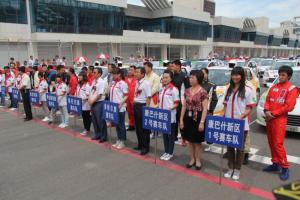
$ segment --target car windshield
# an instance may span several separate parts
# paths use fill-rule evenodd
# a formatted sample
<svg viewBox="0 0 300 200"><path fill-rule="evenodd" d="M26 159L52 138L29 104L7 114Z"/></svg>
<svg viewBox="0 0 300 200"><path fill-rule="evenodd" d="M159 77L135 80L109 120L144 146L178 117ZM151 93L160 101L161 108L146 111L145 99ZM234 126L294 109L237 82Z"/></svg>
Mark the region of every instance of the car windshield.
<svg viewBox="0 0 300 200"><path fill-rule="evenodd" d="M209 81L217 85L218 86L223 86L227 85L230 81L231 70L227 69L210 69L209 72L209 78L208 76Z"/></svg>
<svg viewBox="0 0 300 200"><path fill-rule="evenodd" d="M274 60L263 60L258 64L261 66L272 66L274 64Z"/></svg>
<svg viewBox="0 0 300 200"><path fill-rule="evenodd" d="M288 61L284 62L278 62L274 63L272 67L270 68L273 70L277 70L282 66L286 65L292 67L296 67L296 63L295 62L291 62Z"/></svg>
<svg viewBox="0 0 300 200"><path fill-rule="evenodd" d="M202 61L198 62L191 68L195 70L198 69L207 68L207 67L209 63L210 62L205 61Z"/></svg>

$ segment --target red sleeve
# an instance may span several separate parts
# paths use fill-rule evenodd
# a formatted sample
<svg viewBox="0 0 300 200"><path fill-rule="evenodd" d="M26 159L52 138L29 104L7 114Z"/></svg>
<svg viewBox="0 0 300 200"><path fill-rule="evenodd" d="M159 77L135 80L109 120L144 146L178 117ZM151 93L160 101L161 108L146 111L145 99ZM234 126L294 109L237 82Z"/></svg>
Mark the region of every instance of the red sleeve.
<svg viewBox="0 0 300 200"><path fill-rule="evenodd" d="M285 101L284 105L275 110L271 112L273 116L277 117L292 111L294 108L296 104L297 96L298 98L299 94L298 88L295 87L295 88L290 91L287 96Z"/></svg>
<svg viewBox="0 0 300 200"><path fill-rule="evenodd" d="M70 80L70 85L69 83L70 87L70 95L74 96L75 94L78 82L76 77L72 77Z"/></svg>
<svg viewBox="0 0 300 200"><path fill-rule="evenodd" d="M264 106L264 110L265 110L269 111L270 107L270 98L271 92L273 88L271 88L271 90L270 88L266 97L265 105Z"/></svg>

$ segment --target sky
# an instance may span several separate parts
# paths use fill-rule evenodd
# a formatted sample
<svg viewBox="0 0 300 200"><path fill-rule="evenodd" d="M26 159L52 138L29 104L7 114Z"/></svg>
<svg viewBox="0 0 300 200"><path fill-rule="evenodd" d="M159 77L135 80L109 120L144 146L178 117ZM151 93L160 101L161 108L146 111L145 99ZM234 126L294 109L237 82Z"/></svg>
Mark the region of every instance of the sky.
<svg viewBox="0 0 300 200"><path fill-rule="evenodd" d="M300 11L299 13L300 5L300 0L216 0L216 16L237 17L254 17L265 16L269 18L271 27L276 27L280 25L280 22L293 19L294 16L300 16ZM128 0L128 3L139 5L143 5L140 0Z"/></svg>

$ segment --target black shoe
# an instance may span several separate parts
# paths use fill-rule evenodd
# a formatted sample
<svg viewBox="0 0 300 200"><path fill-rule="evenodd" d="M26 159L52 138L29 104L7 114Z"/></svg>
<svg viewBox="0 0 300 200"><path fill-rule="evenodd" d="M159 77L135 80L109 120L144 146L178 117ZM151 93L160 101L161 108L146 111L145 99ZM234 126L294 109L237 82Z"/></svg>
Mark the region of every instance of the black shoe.
<svg viewBox="0 0 300 200"><path fill-rule="evenodd" d="M224 159L228 158L228 153L227 151L224 155L223 153L223 157Z"/></svg>
<svg viewBox="0 0 300 200"><path fill-rule="evenodd" d="M249 153L245 153L243 163L243 165L247 165L249 160Z"/></svg>
<svg viewBox="0 0 300 200"><path fill-rule="evenodd" d="M202 165L198 166L195 165L195 170L200 171L202 167Z"/></svg>
<svg viewBox="0 0 300 200"><path fill-rule="evenodd" d="M188 163L187 165L186 163L186 168L190 169L191 168L196 165L195 164L195 163L191 165Z"/></svg>
<svg viewBox="0 0 300 200"><path fill-rule="evenodd" d="M31 121L33 119L31 118L26 118L25 117L24 122Z"/></svg>
<svg viewBox="0 0 300 200"><path fill-rule="evenodd" d="M98 140L100 139L96 137L92 137L91 140Z"/></svg>
<svg viewBox="0 0 300 200"><path fill-rule="evenodd" d="M54 122L50 121L49 120L48 125L50 125Z"/></svg>
<svg viewBox="0 0 300 200"><path fill-rule="evenodd" d="M140 153L140 155L145 155L149 153L150 152L146 149L142 149Z"/></svg>
<svg viewBox="0 0 300 200"><path fill-rule="evenodd" d="M134 147L133 150L138 151L142 150L141 149L140 147Z"/></svg>
<svg viewBox="0 0 300 200"><path fill-rule="evenodd" d="M135 129L135 127L134 126L130 126L125 130L130 131L134 131Z"/></svg>
<svg viewBox="0 0 300 200"><path fill-rule="evenodd" d="M101 139L100 138L99 143L104 143L108 140L102 139Z"/></svg>

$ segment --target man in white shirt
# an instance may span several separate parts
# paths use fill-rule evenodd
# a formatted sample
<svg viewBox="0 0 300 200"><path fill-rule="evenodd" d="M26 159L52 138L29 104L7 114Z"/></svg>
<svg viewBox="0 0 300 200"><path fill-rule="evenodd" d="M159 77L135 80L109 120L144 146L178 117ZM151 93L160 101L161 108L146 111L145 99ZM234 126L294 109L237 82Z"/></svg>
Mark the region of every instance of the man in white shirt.
<svg viewBox="0 0 300 200"><path fill-rule="evenodd" d="M29 76L25 73L25 67L23 66L19 68L20 76L21 74L21 79L19 89L21 93L22 96L24 109L26 116L24 120L24 121L28 121L32 120L32 114L30 101L29 97L29 93L31 88L31 84Z"/></svg>
<svg viewBox="0 0 300 200"><path fill-rule="evenodd" d="M150 62L145 62L144 65L145 70L146 74L145 75L145 79L149 82L151 90L151 99L150 106L153 107L157 107L158 101L158 97L160 82L160 78L153 70L153 64Z"/></svg>
<svg viewBox="0 0 300 200"><path fill-rule="evenodd" d="M142 155L146 155L149 151L150 147L150 131L143 129L142 123L142 110L143 106L148 106L150 105L151 97L151 88L150 84L145 78L145 72L146 74L145 68L140 67L135 70L135 75L137 79L137 82L135 90L134 101L134 115L135 119L136 133L138 141L138 146L133 149L137 150L141 150L140 154Z"/></svg>
<svg viewBox="0 0 300 200"><path fill-rule="evenodd" d="M0 99L0 107L4 107L5 105L5 95L6 93L5 88L6 87L2 88L4 86L5 78L4 73L3 75L1 70L0 73L0 96L1 94Z"/></svg>
<svg viewBox="0 0 300 200"><path fill-rule="evenodd" d="M91 90L88 102L91 105L92 119L95 135L92 139L93 140L99 140L99 144L107 141L107 128L106 121L102 119L103 106L103 102L105 99L105 90L107 87L107 82L105 81L101 78L102 74L102 69L100 68L95 68L93 72L94 78L94 79L91 86Z"/></svg>
<svg viewBox="0 0 300 200"><path fill-rule="evenodd" d="M12 108L17 106L18 105L14 105L14 102L12 96L12 88L14 87L15 83L15 77L14 72L13 74L8 66L5 66L4 68L5 74L4 79L5 77L5 81L4 84L9 95L10 99L10 104L9 108Z"/></svg>

